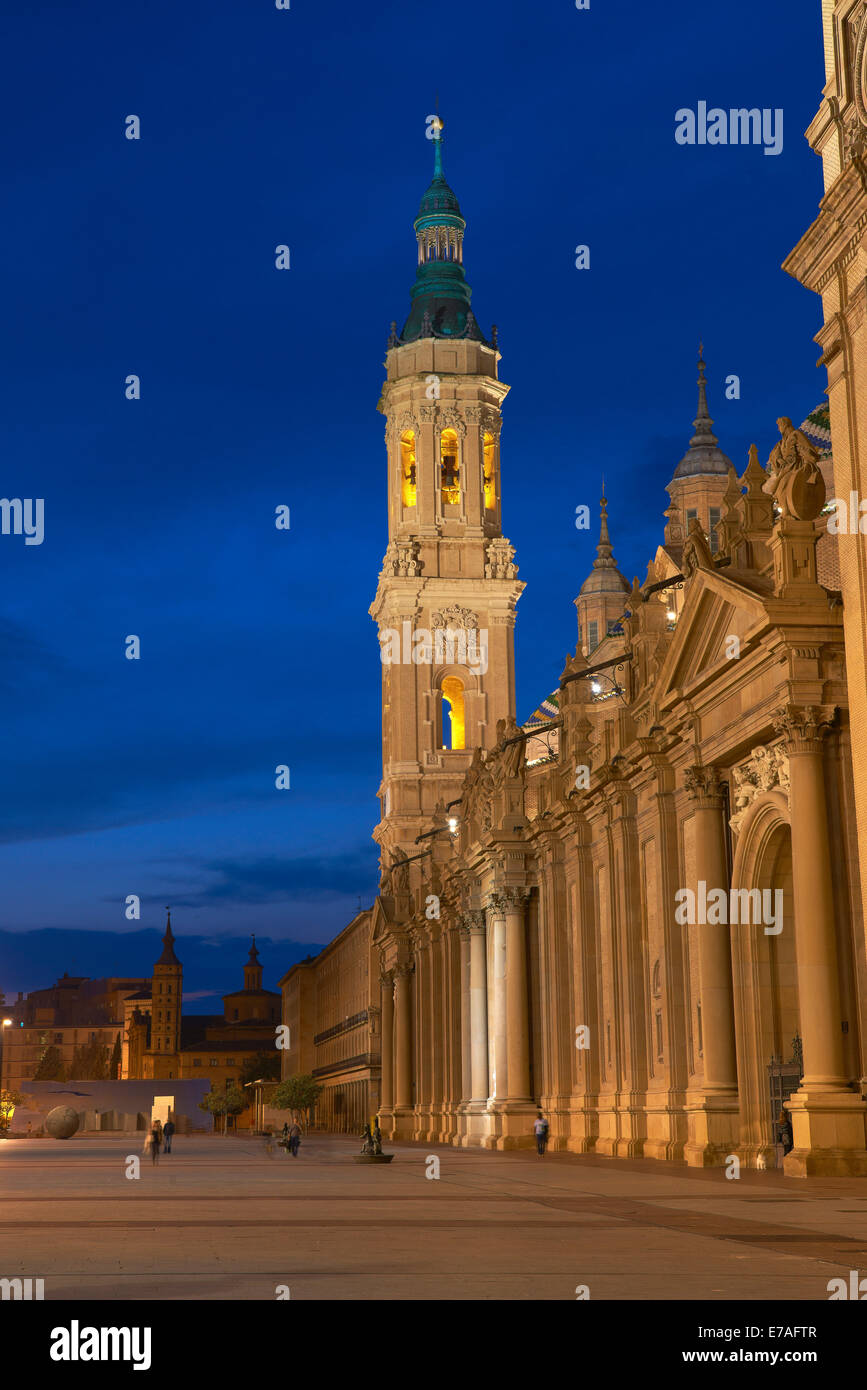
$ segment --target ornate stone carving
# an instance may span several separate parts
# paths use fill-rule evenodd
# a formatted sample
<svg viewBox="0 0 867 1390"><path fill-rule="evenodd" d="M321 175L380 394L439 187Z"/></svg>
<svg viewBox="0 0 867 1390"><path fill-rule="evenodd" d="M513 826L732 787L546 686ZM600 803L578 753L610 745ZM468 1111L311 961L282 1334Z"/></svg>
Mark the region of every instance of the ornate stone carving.
<svg viewBox="0 0 867 1390"><path fill-rule="evenodd" d="M442 610L433 611L431 622L432 629L457 629L476 630L478 626L478 615L472 611L454 604Z"/></svg>
<svg viewBox="0 0 867 1390"><path fill-rule="evenodd" d="M690 527L681 557L681 569L685 578L691 578L697 569L713 570L714 566L713 556L708 542L697 518L691 518Z"/></svg>
<svg viewBox="0 0 867 1390"><path fill-rule="evenodd" d="M486 929L486 922L484 910L470 910L460 914L459 921L461 934L467 937L473 933L484 932Z"/></svg>
<svg viewBox="0 0 867 1390"><path fill-rule="evenodd" d="M524 907L529 900L531 894L531 890L525 886L515 887L504 888L500 896L505 900L507 910L517 907Z"/></svg>
<svg viewBox="0 0 867 1390"><path fill-rule="evenodd" d="M747 760L732 769L732 812L729 823L733 832L739 834L743 823L753 803L761 793L778 788L783 792L788 802L790 786L789 759L782 743L771 746L758 745Z"/></svg>
<svg viewBox="0 0 867 1390"><path fill-rule="evenodd" d="M397 432L402 435L405 431L410 430L417 434L418 430L418 422L414 414L409 411L404 411L400 416L396 422Z"/></svg>
<svg viewBox="0 0 867 1390"><path fill-rule="evenodd" d="M713 766L693 765L686 768L685 773L685 785L690 799L699 803L719 805L722 799L724 785L717 768Z"/></svg>
<svg viewBox="0 0 867 1390"><path fill-rule="evenodd" d="M385 554L383 566L386 573L400 577L417 577L421 571L421 563L419 559L420 544L417 540L396 540L390 541Z"/></svg>
<svg viewBox="0 0 867 1390"><path fill-rule="evenodd" d="M782 438L774 447L768 459L767 470L769 475L762 490L775 499L783 517L791 517L798 520L814 520L819 516L825 503L826 494L825 483L818 465L819 452L800 429L795 428L788 417L780 417L776 422Z"/></svg>
<svg viewBox="0 0 867 1390"><path fill-rule="evenodd" d="M836 706L801 706L790 704L778 710L774 716L774 726L776 731L783 736L785 746L790 754L802 752L816 752L821 749L822 741L832 727L838 711Z"/></svg>
<svg viewBox="0 0 867 1390"><path fill-rule="evenodd" d="M428 423L435 421L437 414L437 406L432 404L430 405L419 405L419 416L421 421Z"/></svg>
<svg viewBox="0 0 867 1390"><path fill-rule="evenodd" d="M518 575L518 566L513 563L514 549L506 537L499 537L490 541L486 549L485 578L512 579Z"/></svg>
<svg viewBox="0 0 867 1390"><path fill-rule="evenodd" d="M466 421L454 406L448 406L441 411L440 424L441 429L452 429L462 438L466 433Z"/></svg>

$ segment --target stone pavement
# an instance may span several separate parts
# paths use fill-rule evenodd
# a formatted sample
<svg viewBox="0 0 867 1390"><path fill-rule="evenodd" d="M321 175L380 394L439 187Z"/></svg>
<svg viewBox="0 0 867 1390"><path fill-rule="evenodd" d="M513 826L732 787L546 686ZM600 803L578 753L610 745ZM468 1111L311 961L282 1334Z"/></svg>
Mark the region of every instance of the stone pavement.
<svg viewBox="0 0 867 1390"><path fill-rule="evenodd" d="M277 1150L270 1159L261 1140L216 1137L175 1138L175 1152L152 1167L137 1137L105 1134L57 1140L0 1140L0 1277L44 1278L46 1299L275 1299L277 1285L288 1285L291 1299L488 1299L575 1300L577 1285L588 1285L592 1300L828 1300L827 1281L856 1269L867 1277L867 1180L794 1180L777 1173L745 1172L738 1181L726 1180L723 1170L694 1171L675 1165L559 1154L493 1153L419 1145L385 1145L397 1155L389 1167L353 1165L360 1140L318 1135L305 1139L297 1161ZM125 1178L126 1155L141 1157L141 1177ZM440 1161L440 1178L426 1178L430 1154Z"/></svg>

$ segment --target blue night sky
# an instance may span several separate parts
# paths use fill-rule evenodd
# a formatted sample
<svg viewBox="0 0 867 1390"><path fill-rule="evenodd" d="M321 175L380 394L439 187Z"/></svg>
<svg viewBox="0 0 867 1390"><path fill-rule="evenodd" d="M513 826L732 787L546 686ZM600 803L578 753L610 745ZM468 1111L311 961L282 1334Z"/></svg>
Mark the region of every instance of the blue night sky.
<svg viewBox="0 0 867 1390"><path fill-rule="evenodd" d="M751 440L766 460L781 412L799 421L823 398L824 375L816 366L820 304L779 266L816 214L821 168L803 137L824 85L819 2L782 7L767 0L696 3L519 3L296 0L283 12L269 0L152 0L146 5L6 2L0 95L5 140L2 495L45 499L45 543L0 535L0 708L3 736L0 860L0 990L36 989L59 974L148 973L169 901L190 992L236 987L247 933L263 936L267 986L313 943L327 942L376 891L380 669L376 629L367 614L386 542L384 421L376 412L390 320L404 321L417 262L412 222L433 168L424 124L439 91L446 173L466 216L465 266L483 331L498 323L508 396L502 442L504 526L527 584L517 615L518 719L525 719L552 688L576 639L574 598L594 556L601 474L606 476L615 556L627 577L640 576L662 535L665 487L693 432L697 339L704 337L711 409L722 448L743 468ZM674 112L698 104L784 109L784 150L677 145ZM141 922L124 920L124 897L141 895ZM592 505L591 533L573 527L578 504ZM274 789L276 765L291 766L291 791ZM727 374L740 375L741 400L723 399ZM126 635L141 637L141 661L124 659ZM275 246L291 246L291 271L275 269ZM142 400L124 399L128 374L141 376ZM291 531L274 529L277 505L291 506ZM590 270L575 270L577 244L591 246ZM124 138L127 115L141 117L142 139Z"/></svg>

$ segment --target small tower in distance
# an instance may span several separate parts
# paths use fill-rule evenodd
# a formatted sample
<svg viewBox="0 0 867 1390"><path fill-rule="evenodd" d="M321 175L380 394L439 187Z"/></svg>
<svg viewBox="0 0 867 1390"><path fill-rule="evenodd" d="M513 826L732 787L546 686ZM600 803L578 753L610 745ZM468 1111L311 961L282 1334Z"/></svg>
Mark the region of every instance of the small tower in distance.
<svg viewBox="0 0 867 1390"><path fill-rule="evenodd" d="M603 494L600 501L600 537L592 570L582 585L578 596L575 600L578 622L578 648L585 656L589 656L605 638L623 615L624 607L624 595L631 591L625 576L618 570L608 530L607 507L603 481Z"/></svg>
<svg viewBox="0 0 867 1390"><path fill-rule="evenodd" d="M253 935L248 959L244 967L244 990L255 991L261 990L262 984L262 968L255 942L255 936Z"/></svg>
<svg viewBox="0 0 867 1390"><path fill-rule="evenodd" d="M180 1043L183 968L175 953L170 911L167 907L167 921L162 953L154 967L152 982L151 1039L149 1052L151 1056L151 1073L154 1078L171 1078L178 1074L178 1054Z"/></svg>

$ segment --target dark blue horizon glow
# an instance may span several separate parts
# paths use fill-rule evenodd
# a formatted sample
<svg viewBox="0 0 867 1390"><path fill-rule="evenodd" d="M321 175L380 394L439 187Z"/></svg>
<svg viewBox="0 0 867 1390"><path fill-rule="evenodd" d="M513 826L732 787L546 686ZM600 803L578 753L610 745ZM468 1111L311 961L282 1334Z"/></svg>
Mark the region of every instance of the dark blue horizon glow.
<svg viewBox="0 0 867 1390"><path fill-rule="evenodd" d="M89 932L116 933L117 973L149 971L132 933L161 928L168 902L179 938L238 939L252 932L290 944L328 941L377 890L380 668L375 628L368 615L386 542L384 421L376 412L390 320L405 320L417 257L412 222L433 167L424 125L439 92L446 174L466 216L465 265L480 325L498 324L506 398L502 441L504 526L526 584L516 627L518 718L524 720L552 689L577 638L573 600L592 563L598 533L574 530L575 506L587 502L595 519L604 472L614 553L625 575L642 577L662 535L667 484L693 430L697 344L704 337L711 411L722 448L742 468L752 440L766 459L780 413L799 421L823 398L824 374L816 366L820 303L779 268L817 212L822 169L803 138L824 84L819 7L733 1L726 7L544 4L373 3L206 4L76 7L8 4L1 107L5 140L2 496L46 499L44 544L0 535L0 709L3 725L0 929L67 932L81 974L105 973L81 958ZM784 151L677 146L674 111L699 103L784 110ZM0 955L0 990L35 989L66 967L62 949L42 942L29 961ZM141 895L142 920L125 921L126 895ZM128 374L141 375L142 400L123 398ZM290 245L292 270L275 270L275 246ZM291 791L274 790L274 769L291 766ZM126 635L141 637L142 660L124 659ZM141 141L124 139L126 115L141 117ZM291 531L274 529L277 505L291 506ZM723 398L728 374L741 377L741 400ZM574 247L587 243L591 269L576 271Z"/></svg>

